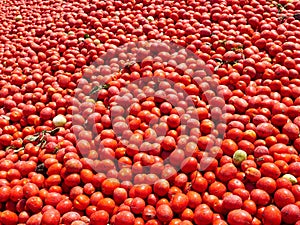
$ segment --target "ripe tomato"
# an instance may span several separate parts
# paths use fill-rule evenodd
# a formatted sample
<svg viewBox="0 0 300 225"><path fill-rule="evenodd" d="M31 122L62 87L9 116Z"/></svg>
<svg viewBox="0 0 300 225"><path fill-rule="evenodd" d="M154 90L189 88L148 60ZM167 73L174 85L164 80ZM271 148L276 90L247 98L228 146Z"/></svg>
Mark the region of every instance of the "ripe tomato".
<svg viewBox="0 0 300 225"><path fill-rule="evenodd" d="M247 224L247 223L251 224L252 220L252 218L250 214L247 211L239 209L237 209L230 212L229 213L227 217L227 220L230 225L237 225L242 223Z"/></svg>
<svg viewBox="0 0 300 225"><path fill-rule="evenodd" d="M213 219L213 213L208 206L204 204L201 204L195 209L194 214L194 220L197 225L207 224L211 224Z"/></svg>
<svg viewBox="0 0 300 225"><path fill-rule="evenodd" d="M91 214L90 219L90 224L93 225L104 225L108 223L109 221L109 214L104 210L100 210L98 211L97 211Z"/></svg>
<svg viewBox="0 0 300 225"><path fill-rule="evenodd" d="M277 207L281 208L289 204L291 204L295 203L295 198L292 192L289 190L285 188L279 188L274 194L274 201Z"/></svg>
<svg viewBox="0 0 300 225"><path fill-rule="evenodd" d="M269 224L280 225L282 220L281 212L280 211L277 207L273 205L269 205L264 209L262 217L262 222L265 224Z"/></svg>
<svg viewBox="0 0 300 225"><path fill-rule="evenodd" d="M60 214L58 210L54 209L50 210L48 210L43 213L42 220L42 224L48 225L49 224L53 224L58 225L60 222Z"/></svg>
<svg viewBox="0 0 300 225"><path fill-rule="evenodd" d="M171 209L176 213L179 213L183 211L187 206L189 202L189 200L187 196L185 194L181 193L178 193L174 195L171 200L170 205Z"/></svg>
<svg viewBox="0 0 300 225"><path fill-rule="evenodd" d="M6 225L11 224L17 224L19 219L16 213L13 212L8 210L6 210L2 212L1 215L1 223Z"/></svg>
<svg viewBox="0 0 300 225"><path fill-rule="evenodd" d="M159 220L163 222L168 222L172 220L173 216L173 212L170 206L166 204L161 204L161 205L157 207L156 211L156 215Z"/></svg>

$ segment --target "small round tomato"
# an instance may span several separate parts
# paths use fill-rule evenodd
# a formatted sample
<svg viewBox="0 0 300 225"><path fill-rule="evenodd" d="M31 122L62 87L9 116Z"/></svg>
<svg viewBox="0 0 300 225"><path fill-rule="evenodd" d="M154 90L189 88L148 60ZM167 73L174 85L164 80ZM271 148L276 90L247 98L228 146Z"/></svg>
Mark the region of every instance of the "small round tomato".
<svg viewBox="0 0 300 225"><path fill-rule="evenodd" d="M55 225L59 225L60 221L60 214L58 210L54 209L49 209L51 210L48 210L43 213L42 220L42 224L48 225L52 224Z"/></svg>
<svg viewBox="0 0 300 225"><path fill-rule="evenodd" d="M235 209L240 209L242 207L243 203L242 199L238 195L230 194L228 195L226 195L223 199L222 205L227 211L231 211Z"/></svg>
<svg viewBox="0 0 300 225"><path fill-rule="evenodd" d="M219 179L223 182L226 182L234 178L235 178L236 175L238 171L237 170L237 169L233 163L227 163L223 165L220 169L218 173L216 174Z"/></svg>
<svg viewBox="0 0 300 225"><path fill-rule="evenodd" d="M221 198L223 195L227 190L226 186L222 183L218 181L216 181L210 185L209 188L209 193L218 197L219 198Z"/></svg>
<svg viewBox="0 0 300 225"><path fill-rule="evenodd" d="M56 206L56 208L60 213L62 215L70 211L71 211L71 210L73 206L73 204L71 200L67 198L68 199L64 199L59 202Z"/></svg>
<svg viewBox="0 0 300 225"><path fill-rule="evenodd" d="M130 207L131 211L135 214L137 214L137 215L142 213L146 205L145 201L141 198L139 197L135 197L134 199L133 197Z"/></svg>
<svg viewBox="0 0 300 225"><path fill-rule="evenodd" d="M109 214L104 210L99 210L91 214L90 219L90 224L93 225L104 225L108 224L109 220Z"/></svg>
<svg viewBox="0 0 300 225"><path fill-rule="evenodd" d="M230 212L229 213L227 217L227 221L229 224L230 225L250 224L252 223L252 217L247 211L239 209L237 209Z"/></svg>
<svg viewBox="0 0 300 225"><path fill-rule="evenodd" d="M134 215L131 212L127 211L122 211L118 213L117 212L115 219L115 223L113 224L118 225L122 225L126 224L130 225L134 225L135 219Z"/></svg>
<svg viewBox="0 0 300 225"><path fill-rule="evenodd" d="M79 210L85 210L88 206L90 202L90 201L89 197L83 194L78 195L76 198L75 198L73 202L74 208L78 209Z"/></svg>
<svg viewBox="0 0 300 225"><path fill-rule="evenodd" d="M195 209L194 214L194 222L198 225L207 225L212 223L213 217L213 213L210 208L206 205L205 204L201 204Z"/></svg>
<svg viewBox="0 0 300 225"><path fill-rule="evenodd" d="M107 211L111 216L115 208L115 203L113 199L109 198L102 198L104 199L100 199L97 205L97 210L103 210Z"/></svg>
<svg viewBox="0 0 300 225"><path fill-rule="evenodd" d="M246 211L252 215L253 216L255 215L257 211L257 207L255 202L252 200L248 199L244 201L243 204L242 209Z"/></svg>
<svg viewBox="0 0 300 225"><path fill-rule="evenodd" d="M184 194L182 193L178 193L174 195L171 200L170 204L171 208L175 213L179 213L183 211L188 205L189 201L188 197Z"/></svg>
<svg viewBox="0 0 300 225"><path fill-rule="evenodd" d="M114 178L109 178L103 181L101 186L102 188L102 193L106 195L112 195L114 190L119 187L120 187L120 183L118 179Z"/></svg>
<svg viewBox="0 0 300 225"><path fill-rule="evenodd" d="M172 220L173 216L173 212L170 206L166 204L161 204L161 205L157 207L156 211L156 215L159 220L163 222L168 222Z"/></svg>
<svg viewBox="0 0 300 225"><path fill-rule="evenodd" d="M26 208L28 208L31 212L36 213L40 212L43 206L43 202L41 198L36 196L31 196L33 197L28 198L26 202Z"/></svg>
<svg viewBox="0 0 300 225"><path fill-rule="evenodd" d="M3 186L1 187L0 188L0 202L7 202L9 199L11 194L11 190L13 190L8 186Z"/></svg>

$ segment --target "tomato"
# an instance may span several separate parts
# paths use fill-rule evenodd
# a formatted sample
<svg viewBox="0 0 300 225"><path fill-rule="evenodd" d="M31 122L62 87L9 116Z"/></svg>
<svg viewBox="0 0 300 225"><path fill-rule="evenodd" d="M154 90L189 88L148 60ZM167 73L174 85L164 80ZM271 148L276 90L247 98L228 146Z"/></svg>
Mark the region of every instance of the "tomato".
<svg viewBox="0 0 300 225"><path fill-rule="evenodd" d="M257 207L255 202L252 200L248 199L244 201L243 204L242 209L246 211L252 215L253 216L255 215L257 211Z"/></svg>
<svg viewBox="0 0 300 225"><path fill-rule="evenodd" d="M231 211L235 209L239 209L241 208L243 203L242 202L242 198L237 195L231 194L229 195L224 197L223 200L222 205L226 210Z"/></svg>
<svg viewBox="0 0 300 225"><path fill-rule="evenodd" d="M189 201L188 197L184 194L180 193L176 193L178 194L173 195L172 200L171 198L170 206L172 210L176 213L179 213L183 211L188 205Z"/></svg>
<svg viewBox="0 0 300 225"><path fill-rule="evenodd" d="M40 212L43 206L43 202L41 198L36 196L31 196L33 197L29 197L26 202L26 208L31 211L31 212L36 213Z"/></svg>
<svg viewBox="0 0 300 225"><path fill-rule="evenodd" d="M0 187L0 202L4 202L8 201L9 197L10 199L11 192L11 188L8 186L4 186Z"/></svg>
<svg viewBox="0 0 300 225"><path fill-rule="evenodd" d="M287 223L290 224L296 223L299 220L300 216L300 211L299 207L293 204L289 204L285 206L281 209L282 219L282 221Z"/></svg>
<svg viewBox="0 0 300 225"><path fill-rule="evenodd" d="M295 198L292 192L289 190L285 188L280 188L282 189L278 189L274 194L274 201L277 207L278 206L280 208L284 207L286 205L295 203Z"/></svg>
<svg viewBox="0 0 300 225"><path fill-rule="evenodd" d="M79 210L83 210L87 208L90 202L90 201L89 197L83 194L78 195L75 199L74 198L73 204L75 208Z"/></svg>
<svg viewBox="0 0 300 225"><path fill-rule="evenodd" d="M116 188L120 187L120 183L117 179L113 178L109 178L105 180L102 183L102 191L105 195L109 195L113 194L113 192Z"/></svg>
<svg viewBox="0 0 300 225"><path fill-rule="evenodd" d="M90 223L96 225L103 225L108 223L109 221L109 215L106 211L102 210L101 210L94 212L90 217Z"/></svg>
<svg viewBox="0 0 300 225"><path fill-rule="evenodd" d="M235 178L235 177L237 173L237 169L234 165L233 163L227 163L221 167L219 173L218 172L217 176L221 181L225 182L230 180L234 178Z"/></svg>
<svg viewBox="0 0 300 225"><path fill-rule="evenodd" d="M230 212L229 213L227 217L227 220L230 225L246 224L249 223L249 225L252 221L252 218L250 214L247 211L239 209L237 209Z"/></svg>
<svg viewBox="0 0 300 225"><path fill-rule="evenodd" d="M13 187L10 192L10 199L15 202L19 201L20 200L24 197L23 191L23 187L21 185L17 185Z"/></svg>
<svg viewBox="0 0 300 225"><path fill-rule="evenodd" d="M73 206L73 204L71 200L67 199L62 199L56 206L56 208L60 213L62 215L70 211L71 211L71 210Z"/></svg>
<svg viewBox="0 0 300 225"><path fill-rule="evenodd" d="M250 196L251 200L253 200L256 204L256 205L260 206L264 206L268 204L270 201L270 197L268 193L266 191L258 189L255 189L251 191Z"/></svg>
<svg viewBox="0 0 300 225"><path fill-rule="evenodd" d="M107 211L110 215L112 214L115 207L115 201L114 203L113 199L109 198L102 198L104 199L100 199L97 205L97 210L103 210Z"/></svg>
<svg viewBox="0 0 300 225"><path fill-rule="evenodd" d="M265 224L269 224L280 225L282 220L282 217L280 211L277 207L273 205L270 205L266 207L263 212L262 222Z"/></svg>
<svg viewBox="0 0 300 225"><path fill-rule="evenodd" d="M125 211L121 211L123 212L120 212L116 215L115 222L116 225L127 224L133 225L135 220L134 216L131 212Z"/></svg>
<svg viewBox="0 0 300 225"><path fill-rule="evenodd" d="M164 179L161 179L157 181L154 184L153 189L154 193L155 193L160 196L163 196L167 194L169 190L170 186L169 182L168 181Z"/></svg>
<svg viewBox="0 0 300 225"><path fill-rule="evenodd" d="M80 220L81 217L79 213L75 212L68 212L64 214L63 213L62 219L61 217L62 223L67 224L72 224L73 221Z"/></svg>
<svg viewBox="0 0 300 225"><path fill-rule="evenodd" d="M17 224L18 222L18 218L17 214L11 211L7 210L6 210L2 212L1 215L1 223L6 225L11 224Z"/></svg>
<svg viewBox="0 0 300 225"><path fill-rule="evenodd" d="M42 223L46 225L47 224L59 224L60 222L60 214L58 210L54 209L50 210L48 210L43 213L42 219Z"/></svg>
<svg viewBox="0 0 300 225"><path fill-rule="evenodd" d="M266 162L268 163L263 163L260 169L261 174L264 176L270 177L274 179L276 179L280 176L281 172L279 168L273 163L270 163Z"/></svg>
<svg viewBox="0 0 300 225"><path fill-rule="evenodd" d="M40 213L38 213L33 215L27 220L26 224L32 225L41 223L42 219L42 214Z"/></svg>
<svg viewBox="0 0 300 225"><path fill-rule="evenodd" d="M163 205L158 206L156 210L156 215L159 220L163 222L168 222L172 220L173 216L173 212L170 206L166 204L161 204Z"/></svg>
<svg viewBox="0 0 300 225"><path fill-rule="evenodd" d="M261 178L257 181L256 186L257 188L265 191L270 194L275 192L275 191L277 188L276 182L273 178L267 177L263 177Z"/></svg>
<svg viewBox="0 0 300 225"><path fill-rule="evenodd" d="M222 143L221 148L226 155L232 156L237 149L238 151L238 147L237 145L233 140L229 139L224 139Z"/></svg>
<svg viewBox="0 0 300 225"><path fill-rule="evenodd" d="M194 214L194 221L195 223L200 225L201 224L210 224L212 221L213 217L213 213L209 208L207 205L201 204L195 209Z"/></svg>
<svg viewBox="0 0 300 225"><path fill-rule="evenodd" d="M192 181L192 189L199 193L203 193L207 188L208 187L208 183L204 177L196 175L196 176Z"/></svg>

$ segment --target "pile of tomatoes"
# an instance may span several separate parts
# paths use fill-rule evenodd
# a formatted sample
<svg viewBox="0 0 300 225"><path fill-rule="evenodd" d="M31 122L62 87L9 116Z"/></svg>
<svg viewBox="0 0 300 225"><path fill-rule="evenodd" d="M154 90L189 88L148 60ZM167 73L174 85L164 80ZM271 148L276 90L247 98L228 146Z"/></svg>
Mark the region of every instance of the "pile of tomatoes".
<svg viewBox="0 0 300 225"><path fill-rule="evenodd" d="M300 2L296 0L123 0L2 0L0 4L0 225L24 224L31 225L145 225L261 225L300 224Z"/></svg>

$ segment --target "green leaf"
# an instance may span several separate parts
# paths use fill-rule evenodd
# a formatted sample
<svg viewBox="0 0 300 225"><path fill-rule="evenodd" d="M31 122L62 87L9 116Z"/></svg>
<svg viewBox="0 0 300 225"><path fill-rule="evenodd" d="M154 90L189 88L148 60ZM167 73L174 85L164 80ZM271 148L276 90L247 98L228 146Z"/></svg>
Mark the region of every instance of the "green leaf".
<svg viewBox="0 0 300 225"><path fill-rule="evenodd" d="M110 86L110 84L104 84L103 86L102 84L102 89L106 89L107 90Z"/></svg>
<svg viewBox="0 0 300 225"><path fill-rule="evenodd" d="M50 135L54 135L61 129L58 127L52 130L46 132L50 134Z"/></svg>
<svg viewBox="0 0 300 225"><path fill-rule="evenodd" d="M102 85L93 87L89 94L90 95L92 95L103 89L107 89L106 90L111 86L109 84L106 84Z"/></svg>
<svg viewBox="0 0 300 225"><path fill-rule="evenodd" d="M10 120L10 117L5 115L2 115L0 116L6 120Z"/></svg>
<svg viewBox="0 0 300 225"><path fill-rule="evenodd" d="M133 61L128 61L130 62L125 63L124 68L128 68L135 64L137 62Z"/></svg>
<svg viewBox="0 0 300 225"><path fill-rule="evenodd" d="M90 38L89 34L84 34L84 37L85 39Z"/></svg>
<svg viewBox="0 0 300 225"><path fill-rule="evenodd" d="M56 154L60 148L59 146L56 146L54 150L53 154Z"/></svg>
<svg viewBox="0 0 300 225"><path fill-rule="evenodd" d="M36 146L39 146L41 149L44 148L47 143L46 140L42 139L38 145Z"/></svg>
<svg viewBox="0 0 300 225"><path fill-rule="evenodd" d="M90 90L89 95L92 95L96 93L101 90L101 86L96 86L94 87L93 87L91 91Z"/></svg>
<svg viewBox="0 0 300 225"><path fill-rule="evenodd" d="M23 148L25 147L20 147L19 149L15 149L14 152L15 153L17 153L25 149Z"/></svg>
<svg viewBox="0 0 300 225"><path fill-rule="evenodd" d="M40 173L44 173L46 169L44 163L40 163L42 164L38 164L35 170L36 172Z"/></svg>
<svg viewBox="0 0 300 225"><path fill-rule="evenodd" d="M31 142L33 142L38 141L40 137L38 136L40 135L31 135L29 136L28 136L24 139Z"/></svg>
<svg viewBox="0 0 300 225"><path fill-rule="evenodd" d="M221 65L217 65L214 69L214 72L217 72Z"/></svg>
<svg viewBox="0 0 300 225"><path fill-rule="evenodd" d="M215 58L215 61L218 62L222 63L223 61L223 60L219 58Z"/></svg>
<svg viewBox="0 0 300 225"><path fill-rule="evenodd" d="M11 145L9 147L8 145L5 149L5 151L9 150L10 149L15 149L16 147Z"/></svg>

